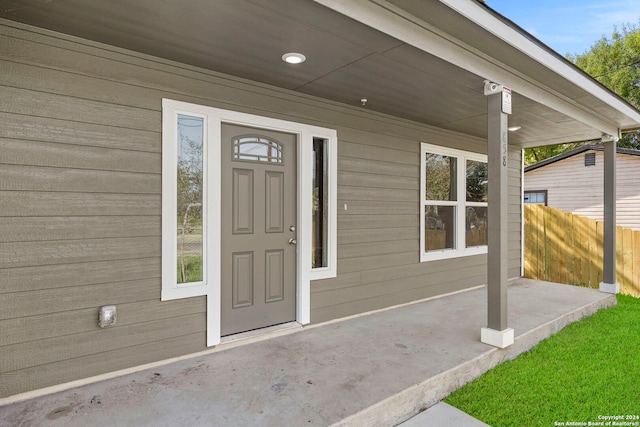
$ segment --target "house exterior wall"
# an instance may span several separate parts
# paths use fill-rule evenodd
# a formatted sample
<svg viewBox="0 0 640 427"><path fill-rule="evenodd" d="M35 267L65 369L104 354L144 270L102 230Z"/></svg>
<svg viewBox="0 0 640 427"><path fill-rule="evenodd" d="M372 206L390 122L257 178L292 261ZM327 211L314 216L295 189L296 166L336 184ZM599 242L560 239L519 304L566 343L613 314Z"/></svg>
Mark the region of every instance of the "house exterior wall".
<svg viewBox="0 0 640 427"><path fill-rule="evenodd" d="M0 21L0 123L0 338L0 398L10 395L195 352L206 349L206 300L200 297L161 302L161 99L165 98L333 128L338 131L338 277L316 281L311 284L311 322L316 323L471 287L486 283L486 255L419 263L419 208L420 142L426 142L477 152L486 152L486 142L357 108L291 92L6 21ZM510 276L520 276L520 150L510 150ZM118 306L117 326L100 330L97 324L99 306L111 304Z"/></svg>
<svg viewBox="0 0 640 427"><path fill-rule="evenodd" d="M554 208L602 221L603 217L604 196L603 191L604 157L603 151L590 150L529 171L525 173L524 183L525 191L547 190L547 205ZM640 229L640 188L637 183L640 182L640 156L618 153L616 160L616 194L617 198L616 209L616 220L618 226L629 228ZM585 166L584 153L595 153L595 166Z"/></svg>

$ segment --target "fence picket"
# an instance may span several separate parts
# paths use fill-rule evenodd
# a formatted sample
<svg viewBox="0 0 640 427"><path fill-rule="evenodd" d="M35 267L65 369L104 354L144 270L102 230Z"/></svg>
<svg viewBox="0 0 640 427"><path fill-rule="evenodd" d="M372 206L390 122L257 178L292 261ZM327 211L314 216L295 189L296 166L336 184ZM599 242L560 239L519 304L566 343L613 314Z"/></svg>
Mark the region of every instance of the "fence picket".
<svg viewBox="0 0 640 427"><path fill-rule="evenodd" d="M525 208L525 243L524 266L525 277L540 280L544 280L577 285L585 285L596 289L603 278L603 250L604 224L600 221L585 218L541 205L527 204ZM616 277L623 293L640 297L640 231L616 227Z"/></svg>
<svg viewBox="0 0 640 427"><path fill-rule="evenodd" d="M622 232L623 240L623 244L622 253L623 251L622 261L623 267L622 265L623 276L621 282L620 280L621 287L629 288L633 287L632 277L633 255L633 238L632 234L633 230L625 228L621 228Z"/></svg>
<svg viewBox="0 0 640 427"><path fill-rule="evenodd" d="M565 260L565 279L560 283L575 283L575 281L573 251L574 243L574 234L572 226L571 228L572 215L567 212L563 212L563 221L564 227L562 227L565 233L565 237L563 247L563 257Z"/></svg>
<svg viewBox="0 0 640 427"><path fill-rule="evenodd" d="M600 221L596 221L596 230L597 252L597 257L596 264L598 267L597 271L598 273L597 282L598 286L603 280L603 276L604 250L604 222Z"/></svg>
<svg viewBox="0 0 640 427"><path fill-rule="evenodd" d="M602 264L597 264L598 257L597 232L597 224L595 220L591 219L587 219L587 227L589 251L588 259L589 265L589 279L588 283L590 287L594 287L599 286L598 277L598 270L602 270Z"/></svg>
<svg viewBox="0 0 640 427"><path fill-rule="evenodd" d="M624 274L623 265L624 258L623 257L623 237L622 228L616 226L616 282L622 286L623 284L621 280Z"/></svg>
<svg viewBox="0 0 640 427"><path fill-rule="evenodd" d="M632 263L633 267L632 284L632 288L630 294L640 296L640 248L640 231L634 229L633 234L633 249Z"/></svg>
<svg viewBox="0 0 640 427"><path fill-rule="evenodd" d="M534 234L533 209L525 209L524 212L524 252L530 254L535 254L534 250L535 250ZM535 262L535 256L524 257L524 277L533 277L533 273L534 269L533 266Z"/></svg>
<svg viewBox="0 0 640 427"><path fill-rule="evenodd" d="M544 280L545 274L546 249L545 240L545 223L544 219L545 213L542 209L536 212L536 225L537 223L536 232L537 237L536 239L538 244L537 253L536 277L540 280Z"/></svg>

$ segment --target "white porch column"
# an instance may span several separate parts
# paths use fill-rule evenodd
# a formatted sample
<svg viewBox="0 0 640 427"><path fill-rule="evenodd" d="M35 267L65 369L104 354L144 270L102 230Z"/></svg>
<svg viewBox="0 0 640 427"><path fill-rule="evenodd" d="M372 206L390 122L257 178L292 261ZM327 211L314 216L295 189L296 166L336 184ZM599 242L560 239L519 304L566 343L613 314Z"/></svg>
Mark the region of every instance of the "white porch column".
<svg viewBox="0 0 640 427"><path fill-rule="evenodd" d="M488 326L481 329L481 342L501 348L504 348L514 343L514 332L508 325L507 291L508 269L508 162L507 113L511 113L511 94L510 90L494 83L485 82L485 94L488 100L488 175L489 179L488 188L488 263L487 267L488 305Z"/></svg>
<svg viewBox="0 0 640 427"><path fill-rule="evenodd" d="M608 136L607 138L603 137L604 149L604 213L603 276L603 281L599 286L600 291L610 293L619 293L620 287L616 280L616 156L617 158L616 142L617 138Z"/></svg>

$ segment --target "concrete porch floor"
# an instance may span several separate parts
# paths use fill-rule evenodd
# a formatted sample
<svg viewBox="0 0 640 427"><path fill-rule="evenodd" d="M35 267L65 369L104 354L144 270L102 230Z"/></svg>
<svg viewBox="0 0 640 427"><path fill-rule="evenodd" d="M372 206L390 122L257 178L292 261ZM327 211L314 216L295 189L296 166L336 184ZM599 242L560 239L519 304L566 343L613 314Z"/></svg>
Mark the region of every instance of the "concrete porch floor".
<svg viewBox="0 0 640 427"><path fill-rule="evenodd" d="M214 353L205 354L57 393L0 406L0 425L23 426L201 426L394 426L435 404L454 390L501 362L515 357L570 323L616 303L615 297L595 290L516 278L509 287L509 326L515 329L515 344L503 350L480 343L480 328L486 325L486 288L476 289L337 322L307 328L243 345L222 344Z"/></svg>

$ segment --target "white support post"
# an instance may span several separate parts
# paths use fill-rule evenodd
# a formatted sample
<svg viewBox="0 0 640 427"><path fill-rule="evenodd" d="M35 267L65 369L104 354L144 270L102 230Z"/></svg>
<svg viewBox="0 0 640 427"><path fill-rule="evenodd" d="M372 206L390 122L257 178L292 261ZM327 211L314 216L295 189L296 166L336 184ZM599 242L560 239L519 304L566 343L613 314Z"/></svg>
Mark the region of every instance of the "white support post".
<svg viewBox="0 0 640 427"><path fill-rule="evenodd" d="M511 113L511 91L507 88L492 82L485 82L485 94L488 100L488 171L489 175L488 192L488 246L487 269L488 303L488 326L481 329L481 342L501 348L504 348L514 343L514 330L508 327L507 287L508 277L508 143L507 115Z"/></svg>

